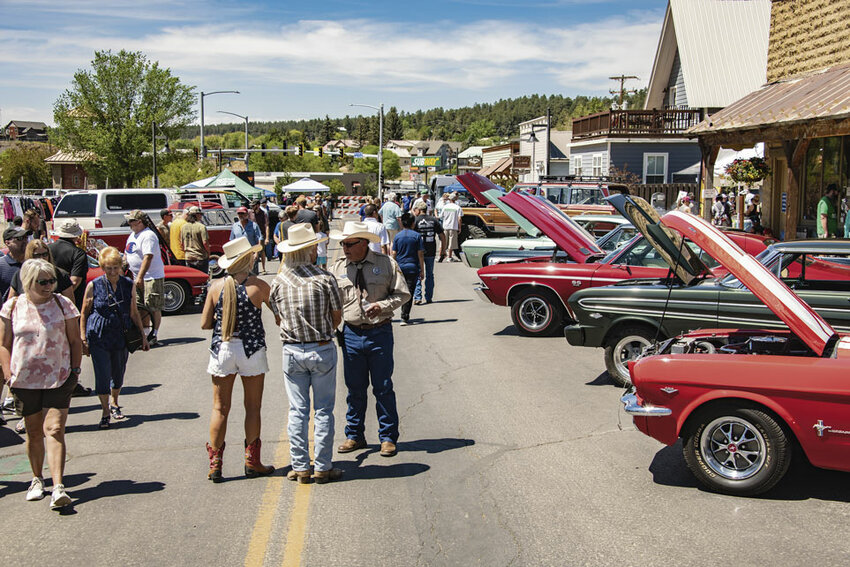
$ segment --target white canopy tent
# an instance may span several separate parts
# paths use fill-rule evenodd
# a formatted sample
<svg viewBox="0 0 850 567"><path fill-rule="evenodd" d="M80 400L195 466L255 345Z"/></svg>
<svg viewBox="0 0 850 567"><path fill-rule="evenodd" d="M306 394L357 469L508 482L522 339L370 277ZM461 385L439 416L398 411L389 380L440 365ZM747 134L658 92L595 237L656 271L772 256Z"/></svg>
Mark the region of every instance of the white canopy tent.
<svg viewBox="0 0 850 567"><path fill-rule="evenodd" d="M283 192L325 192L329 191L328 186L309 178L305 177L297 181L282 187Z"/></svg>

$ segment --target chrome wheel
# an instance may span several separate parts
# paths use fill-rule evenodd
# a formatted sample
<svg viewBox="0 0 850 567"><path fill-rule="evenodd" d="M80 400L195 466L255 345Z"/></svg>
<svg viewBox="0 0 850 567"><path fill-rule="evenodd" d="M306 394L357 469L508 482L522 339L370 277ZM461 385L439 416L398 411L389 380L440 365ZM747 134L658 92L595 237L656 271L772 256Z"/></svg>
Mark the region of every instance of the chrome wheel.
<svg viewBox="0 0 850 567"><path fill-rule="evenodd" d="M218 260L219 256L215 255L209 256L208 265L208 273L212 278L216 278L220 276L223 272L222 268L218 264Z"/></svg>
<svg viewBox="0 0 850 567"><path fill-rule="evenodd" d="M534 332L540 332L548 326L552 316L551 306L543 298L536 296L530 296L521 301L518 312L521 323L528 330Z"/></svg>
<svg viewBox="0 0 850 567"><path fill-rule="evenodd" d="M742 480L755 475L764 466L767 454L765 439L755 425L740 417L724 416L711 421L702 431L699 441L699 449L708 467L722 477L732 480Z"/></svg>
<svg viewBox="0 0 850 567"><path fill-rule="evenodd" d="M650 340L641 335L627 335L622 338L615 344L614 351L614 363L618 375L624 377L625 381L629 381L628 361L635 360L641 355L644 348L651 344Z"/></svg>
<svg viewBox="0 0 850 567"><path fill-rule="evenodd" d="M163 312L168 313L175 313L180 311L186 304L187 292L185 287L179 281L167 280L164 284L163 297Z"/></svg>

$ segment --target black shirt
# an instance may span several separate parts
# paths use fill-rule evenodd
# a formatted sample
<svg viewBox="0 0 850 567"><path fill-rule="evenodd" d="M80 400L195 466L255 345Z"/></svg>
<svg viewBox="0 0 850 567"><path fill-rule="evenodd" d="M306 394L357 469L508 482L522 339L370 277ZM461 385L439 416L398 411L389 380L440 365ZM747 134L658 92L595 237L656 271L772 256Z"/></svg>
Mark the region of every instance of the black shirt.
<svg viewBox="0 0 850 567"><path fill-rule="evenodd" d="M437 235L443 234L443 227L438 219L429 215L421 215L416 217L413 228L423 236L425 250L424 257L434 257L436 254L436 247Z"/></svg>
<svg viewBox="0 0 850 567"><path fill-rule="evenodd" d="M17 275L23 263L16 262L11 255L7 255L0 258L0 300L5 301L7 297L8 290L11 286L12 281L15 275Z"/></svg>
<svg viewBox="0 0 850 567"><path fill-rule="evenodd" d="M68 274L65 270L54 266L56 272L57 284L56 282L55 292L60 294L73 285L73 284ZM24 294L22 283L20 277L20 272L16 272L12 279L10 287L15 290L16 294L20 296ZM81 287L85 287L86 283L82 282Z"/></svg>
<svg viewBox="0 0 850 567"><path fill-rule="evenodd" d="M60 238L48 246L50 250L55 266L64 270L71 276L76 276L81 278L82 282L74 291L76 308L81 309L86 285L86 279L88 271L88 261L87 256L84 251L78 248L72 243L66 240Z"/></svg>

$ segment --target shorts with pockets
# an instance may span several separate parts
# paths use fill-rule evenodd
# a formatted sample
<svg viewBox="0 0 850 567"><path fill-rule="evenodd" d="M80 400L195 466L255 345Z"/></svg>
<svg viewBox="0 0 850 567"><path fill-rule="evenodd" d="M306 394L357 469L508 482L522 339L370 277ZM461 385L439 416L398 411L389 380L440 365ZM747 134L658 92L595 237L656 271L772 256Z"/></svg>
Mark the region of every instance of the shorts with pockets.
<svg viewBox="0 0 850 567"><path fill-rule="evenodd" d="M17 401L20 405L20 410L23 417L25 417L36 414L45 409L51 408L60 409L69 409L71 398L78 380L77 376L72 374L59 388L41 389L10 388Z"/></svg>
<svg viewBox="0 0 850 567"><path fill-rule="evenodd" d="M137 306L148 311L161 311L164 304L164 278L144 280L144 291L137 294Z"/></svg>
<svg viewBox="0 0 850 567"><path fill-rule="evenodd" d="M238 374L242 376L254 376L267 373L269 369L267 361L267 353L266 348L262 348L254 353L248 358L245 353L242 341L236 337L227 342L220 343L218 355L211 353L208 365L207 372L214 376L226 376L232 374Z"/></svg>

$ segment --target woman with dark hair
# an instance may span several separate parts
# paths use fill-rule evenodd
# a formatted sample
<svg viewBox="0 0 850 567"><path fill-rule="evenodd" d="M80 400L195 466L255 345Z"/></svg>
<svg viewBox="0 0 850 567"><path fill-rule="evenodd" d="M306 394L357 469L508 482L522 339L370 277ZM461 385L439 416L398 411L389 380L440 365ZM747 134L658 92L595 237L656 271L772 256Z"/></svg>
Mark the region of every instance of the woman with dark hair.
<svg viewBox="0 0 850 567"><path fill-rule="evenodd" d="M261 406L265 374L268 370L265 336L261 315L262 304L269 305L270 285L251 273L256 253L262 250L262 244L252 246L246 237L241 237L225 244L218 264L229 274L225 278L218 280L210 287L202 313L201 328L213 330L208 368L213 384L213 409L210 422L210 441L206 444L209 460L209 479L214 482L222 481L222 461L233 387L237 373L241 376L244 391L245 421L245 454L244 473L249 477L270 475L275 467L262 465L260 457Z"/></svg>
<svg viewBox="0 0 850 567"><path fill-rule="evenodd" d="M120 252L115 247L106 247L100 253L98 259L104 274L88 283L84 295L80 326L84 353L91 356L95 377L96 391L102 407L102 416L99 423L99 429L109 429L111 419L120 420L125 419L118 400L123 383L129 352L124 341L124 330L136 326L142 335L142 350L149 350L150 346L145 336L143 324L137 307L133 281L122 274L123 262ZM108 403L111 394L112 404Z"/></svg>
<svg viewBox="0 0 850 567"><path fill-rule="evenodd" d="M41 476L44 464L45 448L53 483L53 489L50 507L56 510L72 503L64 488L63 481L66 448L64 434L70 400L79 375L82 352L78 321L79 313L74 303L65 297L54 293L57 278L54 266L43 259L25 260L21 268L21 278L24 294L8 299L0 310L0 363L13 393L20 402L27 429L27 453L34 477L26 494L27 501L39 500L44 497L44 482Z"/></svg>

